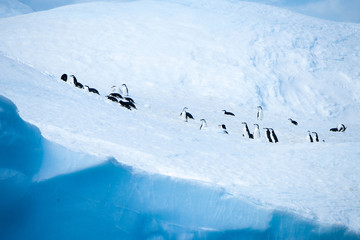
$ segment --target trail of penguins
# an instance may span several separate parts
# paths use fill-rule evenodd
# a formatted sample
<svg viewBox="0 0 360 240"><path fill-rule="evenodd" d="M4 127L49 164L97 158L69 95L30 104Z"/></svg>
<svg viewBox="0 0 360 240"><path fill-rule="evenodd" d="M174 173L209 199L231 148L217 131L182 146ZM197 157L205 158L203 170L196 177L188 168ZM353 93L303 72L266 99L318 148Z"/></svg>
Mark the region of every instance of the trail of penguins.
<svg viewBox="0 0 360 240"><path fill-rule="evenodd" d="M107 99L113 102L119 103L119 105L130 110L135 109L137 109L134 100L130 97L128 95L128 89L126 85L127 84L122 84L121 89L119 87L115 86L112 87L113 92L108 95L105 96ZM80 89L84 89L91 93L95 94L100 95L99 91L98 90L94 88L90 88L89 86L81 84L74 75L72 75L68 76L68 75L64 73L61 77L61 80L69 83Z"/></svg>
<svg viewBox="0 0 360 240"><path fill-rule="evenodd" d="M259 139L261 135L260 133L259 124L254 124L255 128L253 132L251 133L248 126L246 122L242 122L243 126L243 132L242 136L251 139ZM275 143L280 142L273 128L263 128L265 131L265 136L268 142ZM309 129L306 138L307 142L320 142L318 132L311 132ZM194 120L194 117L187 111L188 109L186 106L180 114L180 115L185 122L188 122L188 118ZM343 132L347 129L344 124L340 124L335 128L331 128L330 131L333 132ZM257 120L263 120L263 111L261 106L257 106ZM201 123L200 130L206 129L207 124L205 119L200 119ZM229 134L225 124L220 124L222 125L218 125L224 134ZM227 110L222 110L225 115L236 117L234 113L226 111ZM296 126L298 125L298 122L290 118L289 119L290 123ZM324 142L326 140L321 140Z"/></svg>
<svg viewBox="0 0 360 240"><path fill-rule="evenodd" d="M105 96L109 100L113 102L119 103L121 106L130 110L137 109L134 100L128 96L128 89L126 84L122 84L121 89L119 87L115 86L112 87L113 92ZM88 92L100 95L98 90L82 84L78 81L74 75L69 76L64 73L61 77L61 81L67 82L73 85L78 88L87 90ZM243 126L243 137L251 139L259 139L261 135L260 133L259 124L254 124L255 128L253 132L251 133L248 126L246 122L242 122ZM265 136L268 142L275 143L279 142L278 138L273 128L263 128L265 131ZM320 142L318 133L309 130L305 139L309 142ZM188 122L188 118L194 120L193 115L187 111L189 109L185 106L180 114L180 115L185 122ZM340 124L335 128L331 128L330 131L335 132L343 132L347 129L344 124ZM263 110L261 106L257 106L257 120L263 120ZM200 119L201 123L200 130L206 129L207 124L205 119ZM225 124L218 125L224 134L229 134ZM236 117L234 113L224 110L222 110L225 115ZM289 119L290 123L296 126L298 125L298 122L290 118Z"/></svg>

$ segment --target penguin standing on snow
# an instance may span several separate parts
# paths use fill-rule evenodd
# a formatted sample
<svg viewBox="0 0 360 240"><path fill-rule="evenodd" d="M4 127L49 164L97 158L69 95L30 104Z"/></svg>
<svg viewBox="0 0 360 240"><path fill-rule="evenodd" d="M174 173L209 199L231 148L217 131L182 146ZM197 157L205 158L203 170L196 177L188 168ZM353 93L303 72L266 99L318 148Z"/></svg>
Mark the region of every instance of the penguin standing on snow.
<svg viewBox="0 0 360 240"><path fill-rule="evenodd" d="M126 96L128 96L128 89L126 85L127 84L122 84L121 90L123 95Z"/></svg>
<svg viewBox="0 0 360 240"><path fill-rule="evenodd" d="M260 121L263 119L263 115L262 108L261 106L257 106L258 111L257 114L257 120L261 120Z"/></svg>
<svg viewBox="0 0 360 240"><path fill-rule="evenodd" d="M312 132L314 135L313 141L314 139L314 141L319 142L319 138L317 132Z"/></svg>
<svg viewBox="0 0 360 240"><path fill-rule="evenodd" d="M66 82L68 77L67 74L63 74L61 77L61 81L62 80Z"/></svg>
<svg viewBox="0 0 360 240"><path fill-rule="evenodd" d="M207 124L205 120L206 119L202 119L200 120L201 122L200 130L202 130L207 127Z"/></svg>
<svg viewBox="0 0 360 240"><path fill-rule="evenodd" d="M337 127L337 128L339 132L343 132L347 129L346 128L344 124L339 124Z"/></svg>
<svg viewBox="0 0 360 240"><path fill-rule="evenodd" d="M228 134L228 133L226 129L226 125L225 124L222 124L218 126L222 129L222 133L227 134Z"/></svg>
<svg viewBox="0 0 360 240"><path fill-rule="evenodd" d="M72 78L72 82L75 86L76 87L81 89L85 88L83 86L83 84L81 84L81 83L77 81L76 77L73 75L69 76Z"/></svg>
<svg viewBox="0 0 360 240"><path fill-rule="evenodd" d="M310 133L310 131L308 131L308 136L307 134L306 140L309 142L313 142L313 139Z"/></svg>
<svg viewBox="0 0 360 240"><path fill-rule="evenodd" d="M259 125L257 124L253 124L255 125L254 134L253 132L254 139L259 139L260 138L260 134Z"/></svg>
<svg viewBox="0 0 360 240"><path fill-rule="evenodd" d="M290 118L288 119L292 124L297 125L298 125L298 122Z"/></svg>
<svg viewBox="0 0 360 240"><path fill-rule="evenodd" d="M225 110L221 110L223 111L225 115L236 116L231 112L229 112Z"/></svg>
<svg viewBox="0 0 360 240"><path fill-rule="evenodd" d="M130 110L135 109L137 109L135 105L131 102L127 101L124 101L120 100L119 103L121 106L126 108Z"/></svg>
<svg viewBox="0 0 360 240"><path fill-rule="evenodd" d="M275 143L279 142L277 137L273 129L272 128L268 129L271 131L271 135L270 133L272 141Z"/></svg>
<svg viewBox="0 0 360 240"><path fill-rule="evenodd" d="M266 130L266 131L265 135L268 141L269 142L273 142L271 136L271 134L269 128L262 128Z"/></svg>
<svg viewBox="0 0 360 240"><path fill-rule="evenodd" d="M111 88L114 94L115 93L121 94L121 89L120 91L119 87L114 85L114 86L111 87Z"/></svg>
<svg viewBox="0 0 360 240"><path fill-rule="evenodd" d="M193 116L188 112L186 111L187 109L187 107L184 107L184 108L180 115L185 122L189 121L188 120L188 119L192 119L194 120Z"/></svg>
<svg viewBox="0 0 360 240"><path fill-rule="evenodd" d="M88 89L88 92L94 93L100 95L97 89L93 88L88 87L90 86L85 85L84 87L87 91Z"/></svg>
<svg viewBox="0 0 360 240"><path fill-rule="evenodd" d="M112 96L108 96L110 95L107 96L105 97L111 101L118 103L118 102L117 98L116 98Z"/></svg>
<svg viewBox="0 0 360 240"><path fill-rule="evenodd" d="M123 99L122 95L116 92L112 92L114 93L111 93L108 95L114 97L118 99Z"/></svg>
<svg viewBox="0 0 360 240"><path fill-rule="evenodd" d="M251 134L248 127L246 122L242 122L243 125L244 123L243 132L243 136L251 139L255 138L253 136L253 134Z"/></svg>

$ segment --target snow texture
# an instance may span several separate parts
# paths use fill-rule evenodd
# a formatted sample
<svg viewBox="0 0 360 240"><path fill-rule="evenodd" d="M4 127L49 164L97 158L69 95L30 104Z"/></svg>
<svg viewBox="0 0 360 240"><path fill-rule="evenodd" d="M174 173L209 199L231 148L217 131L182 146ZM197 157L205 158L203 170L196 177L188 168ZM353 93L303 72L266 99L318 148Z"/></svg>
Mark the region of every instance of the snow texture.
<svg viewBox="0 0 360 240"><path fill-rule="evenodd" d="M102 214L113 214L109 221L120 229L124 222L113 220L122 215L114 210L118 204L125 207L129 204L137 217L125 228L129 238L136 237L130 230L140 226L135 220L142 220L166 233L162 238L205 238L215 228L212 236L221 238L227 234L253 234L254 238L265 236L285 239L315 233L314 238L357 238L360 231L359 141L360 89L360 24L336 23L303 16L286 10L254 3L219 1L179 1L100 2L72 5L26 15L0 19L0 94L12 100L16 105L22 118L40 129L46 140L42 139L37 129L19 120L19 124L7 125L8 117L1 117L1 131L19 132L18 142L31 141L29 146L16 143L0 151L2 179L9 179L19 191L13 195L23 204L34 201L34 206L42 206L51 193L62 203L62 195L69 201L62 212L56 207L57 201L46 204L48 211L56 211L60 220L67 217L66 211L79 211L78 215L87 209L94 218L84 225L99 224L95 216L102 212L98 198L89 195L92 190L76 195L81 185L76 186L78 177L93 182L87 171L96 171L97 180L104 178L94 190L100 198L107 194L99 192L106 186L126 185L131 193L139 183L150 195L138 194L126 202L114 189L110 198L104 197L102 203L110 208ZM130 111L104 98L115 84L120 87L125 82L138 109ZM59 79L63 73L74 74L80 82L100 90L100 96L81 90ZM261 139L252 140L242 137L242 124L245 120L253 131L254 122L260 125ZM151 206L151 198L162 195L166 219L155 216L158 211ZM267 143L263 127L274 128L280 143ZM319 132L320 143L306 143L307 130ZM195 119L184 123L179 115L185 106ZM2 98L2 102L11 110L1 111L14 117L18 116L14 106ZM343 122L348 127L344 133L333 133L328 130ZM40 210L30 217L45 224L48 217ZM42 232L25 222L22 234ZM24 146L24 152L16 153L12 162L11 147ZM19 164L20 155L27 156L34 165ZM255 119L258 105L263 107L263 121ZM226 124L229 135L220 134L219 124ZM201 118L206 119L208 127L199 131ZM130 177L115 180L116 171ZM232 112L236 117L223 115L222 108ZM207 202L209 207L203 210L195 206ZM188 204L192 205L180 212L173 210ZM182 230L174 230L170 222L180 225ZM153 181L162 185L155 189L150 187ZM291 118L299 122L297 127L287 120ZM114 159L122 164L109 163L107 159ZM205 214L211 216L208 220L200 218ZM292 228L300 231L284 234ZM63 183L66 190L56 190ZM196 196L196 189L206 197ZM224 210L216 216L217 207ZM153 232L146 227L143 234ZM55 226L49 233L56 234ZM136 204L141 198L144 205ZM80 170L94 166L93 170ZM278 230L285 224L289 228ZM178 187L183 190L171 192Z"/></svg>

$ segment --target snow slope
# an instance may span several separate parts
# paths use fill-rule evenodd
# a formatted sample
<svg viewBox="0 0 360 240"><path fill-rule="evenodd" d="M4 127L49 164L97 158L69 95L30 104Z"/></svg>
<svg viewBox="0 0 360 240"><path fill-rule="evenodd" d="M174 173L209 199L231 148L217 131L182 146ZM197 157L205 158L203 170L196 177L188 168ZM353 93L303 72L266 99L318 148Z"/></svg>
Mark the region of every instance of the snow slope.
<svg viewBox="0 0 360 240"><path fill-rule="evenodd" d="M192 180L223 188L230 195L265 209L276 209L297 214L318 223L344 225L356 232L360 231L359 141L360 63L360 25L329 22L303 16L281 9L253 3L218 1L137 1L133 2L109 3L100 2L67 6L51 10L0 20L0 93L15 102L22 118L38 127L45 138L73 152L85 153L95 157L74 159L65 156L46 161L33 180L40 181L93 165L112 157L121 163L134 167L135 171ZM261 127L274 127L281 143L269 145L263 137L257 142L242 137L241 121L246 121L252 129L252 123L259 123ZM130 94L137 103L138 110L131 112L105 100L104 96L111 91L110 86L128 84ZM79 81L99 90L102 96L92 95L59 80L62 73L75 74ZM325 142L314 144L305 143L306 130L317 131ZM181 122L179 115L185 105L196 119L188 123ZM339 122L349 127L345 133L330 133L329 128L336 127ZM256 108L260 104L264 109L264 121L256 121ZM205 118L209 126L206 131L199 131L200 118ZM227 124L229 135L220 134L218 124ZM221 113L222 108L234 112L235 118L226 117ZM300 122L296 128L288 122L289 116Z"/></svg>
<svg viewBox="0 0 360 240"><path fill-rule="evenodd" d="M99 165L39 182L31 182L31 178L42 162L42 171L49 171L48 166L60 168L70 161L94 161L93 157L67 150L42 138L37 128L24 122L19 116L13 103L4 97L0 97L1 152L24 148L23 156L16 158L17 153L1 154L0 170L0 239L76 239L80 238L93 239L248 239L354 239L358 237L341 226L324 227L287 212L266 209L233 196L221 188L163 176L155 174L136 173L129 167L118 164L114 158ZM25 164L14 164L22 160Z"/></svg>

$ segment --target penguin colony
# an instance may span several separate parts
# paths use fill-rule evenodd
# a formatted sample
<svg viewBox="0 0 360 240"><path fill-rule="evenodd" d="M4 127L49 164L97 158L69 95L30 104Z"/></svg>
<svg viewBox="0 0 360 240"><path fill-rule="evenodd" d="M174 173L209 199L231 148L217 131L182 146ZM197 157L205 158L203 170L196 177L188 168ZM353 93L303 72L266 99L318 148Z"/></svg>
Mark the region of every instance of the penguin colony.
<svg viewBox="0 0 360 240"><path fill-rule="evenodd" d="M117 86L112 86L112 92L104 97L108 100L117 103L121 106L129 110L136 109L135 102L129 95L128 88L126 84L122 84L121 89ZM86 85L81 84L73 74L69 76L64 73L60 78L61 80L70 84L80 89L84 89L90 93L100 95L99 91ZM253 124L255 127L252 134L246 122L242 122L243 126L243 132L242 136L249 139L259 139L261 136L259 124ZM265 131L265 135L264 135L268 142L273 143L279 142L278 138L273 128L263 128ZM318 133L308 130L306 137L306 142L320 142ZM180 116L184 122L188 122L189 119L194 120L193 115L187 111L189 109L185 106L180 114ZM257 106L257 111L256 118L259 122L263 120L263 111L262 106ZM340 124L335 128L331 128L330 131L333 132L344 132L347 128L344 124ZM219 126L223 134L229 134L225 124L221 124L217 126ZM200 130L203 130L207 128L207 123L205 119L200 119L201 123ZM221 110L225 115L235 117L235 114L226 110ZM291 124L297 126L299 123L291 118L288 118Z"/></svg>
<svg viewBox="0 0 360 240"><path fill-rule="evenodd" d="M260 129L259 124L253 124L255 127L252 133L246 122L242 122L243 126L243 131L242 136L249 139L260 139L261 137ZM279 140L273 128L263 128L265 132L264 136L268 142L273 143L278 143ZM309 130L306 136L306 142L320 142L319 136L317 132L312 132ZM194 120L193 116L187 111L188 109L186 106L180 114L184 122L188 122L188 118ZM257 112L256 116L257 120L262 121L263 117L263 110L261 106L257 106ZM337 132L343 132L347 129L344 124L339 124L337 128L331 128L330 131ZM222 132L220 133L229 134L225 124L218 125ZM200 119L201 123L200 130L206 129L207 124L205 119ZM224 110L221 111L226 115L231 116L235 116L235 114L231 112ZM298 126L298 122L292 119L293 118L288 118L291 124ZM324 140L321 141L325 142Z"/></svg>
<svg viewBox="0 0 360 240"><path fill-rule="evenodd" d="M122 84L121 89L121 91L119 87L115 86L112 87L112 92L108 95L105 96L107 100L117 103L122 107L123 107L129 110L136 109L135 102L130 96L129 98L128 89L126 85L127 84ZM72 75L68 76L68 75L64 73L60 78L62 81L67 82L71 85L72 85L80 89L84 89L90 93L100 95L99 91L97 89L89 87L88 85L84 85L79 82L74 75Z"/></svg>

